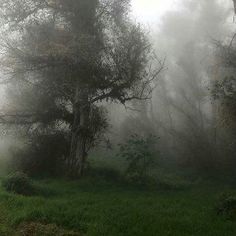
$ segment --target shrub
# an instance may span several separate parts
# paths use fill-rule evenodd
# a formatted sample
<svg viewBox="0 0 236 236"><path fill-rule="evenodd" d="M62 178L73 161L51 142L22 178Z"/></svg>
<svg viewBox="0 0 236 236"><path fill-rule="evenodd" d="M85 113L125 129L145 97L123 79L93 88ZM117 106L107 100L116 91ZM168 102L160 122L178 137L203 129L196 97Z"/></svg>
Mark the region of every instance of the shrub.
<svg viewBox="0 0 236 236"><path fill-rule="evenodd" d="M224 216L229 219L234 220L236 219L236 196L232 195L226 195L228 194L221 196L220 202L219 203L217 207L217 214L220 215Z"/></svg>
<svg viewBox="0 0 236 236"><path fill-rule="evenodd" d="M34 192L34 187L27 175L21 172L16 172L14 173L9 175L3 180L2 184L4 188L6 191L15 193L23 195L32 195Z"/></svg>
<svg viewBox="0 0 236 236"><path fill-rule="evenodd" d="M31 138L31 142L26 146L19 148L11 148L11 156L12 156L9 168L14 171L20 171L26 173L30 176L41 176L42 174L45 176L58 176L64 174L64 156L68 155L69 149L69 143L66 136L60 133L54 134L48 134L36 136Z"/></svg>
<svg viewBox="0 0 236 236"><path fill-rule="evenodd" d="M146 138L140 137L136 135L132 135L130 139L124 144L120 144L120 150L119 155L124 158L126 159L128 165L127 168L126 173L126 177L129 182L140 183L138 184L143 184L147 181L145 180L150 180L149 175L151 169L157 164L155 154L158 152L155 152L156 137L154 136L150 136Z"/></svg>

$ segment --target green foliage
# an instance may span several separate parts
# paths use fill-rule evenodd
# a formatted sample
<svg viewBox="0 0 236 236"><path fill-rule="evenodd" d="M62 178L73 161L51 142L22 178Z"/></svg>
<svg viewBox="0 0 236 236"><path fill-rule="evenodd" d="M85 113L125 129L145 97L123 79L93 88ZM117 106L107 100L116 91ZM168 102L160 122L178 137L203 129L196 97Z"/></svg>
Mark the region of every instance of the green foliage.
<svg viewBox="0 0 236 236"><path fill-rule="evenodd" d="M182 191L144 191L132 186L123 186L109 183L104 181L97 184L96 179L93 181L85 179L78 181L73 181L51 180L48 179L35 182L36 184L48 189L56 194L48 197L39 196L27 197L18 195L8 194L0 188L0 208L1 212L0 221L0 236L13 236L15 231L26 230L22 232L28 232L28 229L47 230L48 232L57 225L62 230L80 232L82 235L95 236L107 235L112 236L157 236L155 235L167 236L171 235L178 236L236 236L236 223L223 219L212 212L216 199L217 195L224 190L224 186L218 184L213 186L210 186L203 183L198 187L194 189L185 189ZM2 233L4 227L14 230L8 234Z"/></svg>
<svg viewBox="0 0 236 236"><path fill-rule="evenodd" d="M19 148L12 148L11 153L12 156L10 164L10 168L17 171L21 171L31 176L56 176L64 174L64 157L68 154L69 150L69 139L62 133L58 132L53 134L35 135L32 139L29 145Z"/></svg>
<svg viewBox="0 0 236 236"><path fill-rule="evenodd" d="M219 204L218 204L217 208L217 212L218 214L223 216L227 218L227 219L236 220L236 195L227 194L223 194L220 198Z"/></svg>
<svg viewBox="0 0 236 236"><path fill-rule="evenodd" d="M17 194L26 195L31 195L33 194L35 190L33 184L32 184L30 179L24 173L20 172L16 172L9 175L3 180L2 184L5 190L9 192L12 192Z"/></svg>
<svg viewBox="0 0 236 236"><path fill-rule="evenodd" d="M119 155L124 158L125 158L128 164L128 166L126 172L127 179L131 182L141 183L139 184L145 183L148 179L148 183L150 181L150 177L149 175L150 171L157 163L155 148L156 140L157 140L155 136L150 136L146 138L140 137L136 135L132 135L130 139L125 143L120 145L120 150Z"/></svg>

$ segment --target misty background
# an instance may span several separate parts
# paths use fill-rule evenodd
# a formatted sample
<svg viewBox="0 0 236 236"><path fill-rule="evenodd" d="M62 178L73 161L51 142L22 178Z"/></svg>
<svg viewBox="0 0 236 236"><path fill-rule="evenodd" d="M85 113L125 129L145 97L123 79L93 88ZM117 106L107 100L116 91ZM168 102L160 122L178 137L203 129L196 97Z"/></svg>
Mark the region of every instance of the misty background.
<svg viewBox="0 0 236 236"><path fill-rule="evenodd" d="M233 36L235 28L234 11L232 1L213 0L209 1L203 0L196 1L190 0L147 1L133 0L131 4L131 16L135 22L141 23L154 47L155 54L160 64L164 62L164 67L155 82L155 87L150 100L129 102L126 106L112 103L107 103L109 126L102 140L90 153L92 161L101 157L101 162L117 161L118 157L112 155L119 149L119 144L128 140L131 135L138 135L144 138L154 134L158 139L156 144L160 161L164 163L170 163L180 166L187 166L207 173L221 170L234 171L229 169L236 164L234 157L234 139L230 122L226 121L221 109L220 101L213 98L213 91L214 83L229 74L232 69L224 68L219 51L218 43L229 44ZM2 158L7 162L15 151L15 147L22 146L22 139L18 138L16 133L9 132L8 128L2 128L2 135L1 146ZM2 88L2 110L10 105L7 99L9 91Z"/></svg>
<svg viewBox="0 0 236 236"><path fill-rule="evenodd" d="M0 0L0 197L0 236L37 236L41 235L114 236L171 236L236 236L236 230L236 121L236 0Z"/></svg>
<svg viewBox="0 0 236 236"><path fill-rule="evenodd" d="M230 43L235 30L234 11L232 1L208 1L202 0L198 1L172 0L169 1L144 1L133 1L133 14L137 20L143 23L150 34L150 38L155 46L155 51L160 60L165 60L165 68L156 81L156 87L150 101L142 102L134 102L126 108L119 105L111 105L109 110L111 125L108 134L109 140L115 145L122 142L132 134L136 134L146 136L152 134L157 135L159 139L157 144L160 151L161 158L169 161L210 171L222 168L229 168L235 159L228 149L232 142L230 131L233 128L225 124L219 103L213 98L212 91L213 85L216 80L220 80L228 73L229 69L225 69L223 65L219 65L220 58L216 42Z"/></svg>
<svg viewBox="0 0 236 236"><path fill-rule="evenodd" d="M234 133L233 122L226 119L225 114L231 111L225 112L220 100L214 99L214 88L216 81L220 81L231 73L233 69L224 66L221 53L218 45L229 45L234 34L235 26L234 11L232 1L213 0L209 1L201 0L197 1L187 0L150 1L134 0L131 3L131 16L133 21L141 23L153 46L157 60L156 63L164 66L155 82L155 87L150 100L139 101L135 100L130 102L124 106L116 103L101 103L108 107L108 128L101 141L90 153L92 163L96 159L96 163L101 157L101 162L119 162L119 158L115 154L119 148L119 144L126 142L133 135L147 137L154 134L158 139L156 144L158 151L158 158L164 165L169 164L199 170L205 173L222 171L233 172L233 167L236 163L234 159ZM15 154L18 148L24 146L25 140L17 136L18 130L9 131L9 126L3 126L1 133L1 158L7 163ZM3 86L1 95L2 99L2 111L8 107L17 108L17 96L9 101L9 96L16 91L14 87L7 89Z"/></svg>

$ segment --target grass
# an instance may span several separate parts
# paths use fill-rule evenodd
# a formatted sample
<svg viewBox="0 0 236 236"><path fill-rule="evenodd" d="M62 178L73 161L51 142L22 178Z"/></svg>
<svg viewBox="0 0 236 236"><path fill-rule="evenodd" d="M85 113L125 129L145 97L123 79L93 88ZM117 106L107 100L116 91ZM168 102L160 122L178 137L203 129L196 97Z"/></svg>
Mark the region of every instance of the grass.
<svg viewBox="0 0 236 236"><path fill-rule="evenodd" d="M0 235L27 235L31 236L36 235L77 235L100 236L166 236L236 236L236 222L227 220L217 215L214 209L220 194L225 191L232 191L228 187L209 184L195 186L180 190L161 190L151 191L125 186L112 182L93 179L85 179L78 182L70 182L63 180L39 180L35 183L40 187L41 191L37 196L26 197L18 195L7 193L2 189L0 189ZM27 229L27 225L37 232L49 229L51 233L23 234L22 225ZM60 227L62 233L57 233Z"/></svg>

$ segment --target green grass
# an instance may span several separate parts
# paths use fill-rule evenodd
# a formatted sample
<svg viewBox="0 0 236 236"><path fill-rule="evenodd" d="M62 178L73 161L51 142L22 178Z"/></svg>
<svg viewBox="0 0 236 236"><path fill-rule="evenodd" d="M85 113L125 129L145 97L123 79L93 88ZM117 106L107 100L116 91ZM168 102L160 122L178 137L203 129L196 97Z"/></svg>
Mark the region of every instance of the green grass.
<svg viewBox="0 0 236 236"><path fill-rule="evenodd" d="M101 181L94 179L89 179L77 182L69 182L62 180L38 180L36 183L41 190L38 196L28 197L6 193L3 189L0 189L0 235L15 235L20 224L27 222L33 222L45 224L54 224L66 230L72 230L90 236L139 236L143 235L152 236L232 236L236 236L236 223L225 219L217 215L214 209L220 194L225 191L232 191L227 187L207 184L203 186L194 186L178 191L170 190L166 191L160 190L152 191L142 190L132 187L125 187L118 184Z"/></svg>

